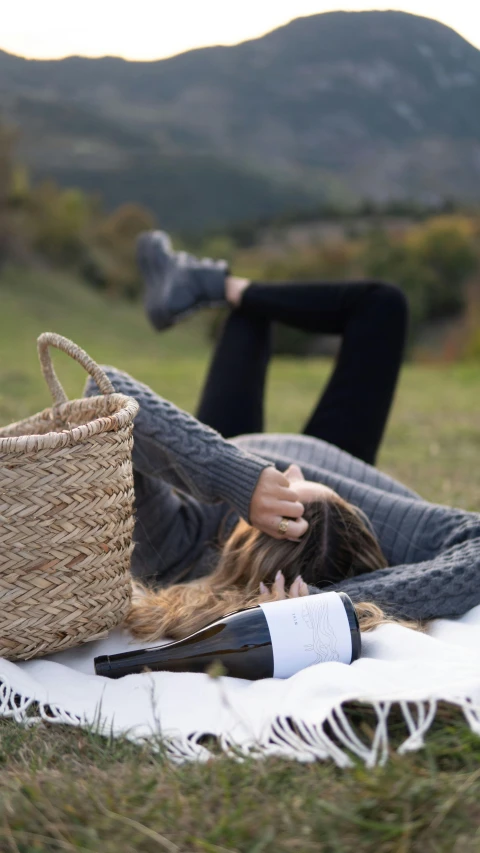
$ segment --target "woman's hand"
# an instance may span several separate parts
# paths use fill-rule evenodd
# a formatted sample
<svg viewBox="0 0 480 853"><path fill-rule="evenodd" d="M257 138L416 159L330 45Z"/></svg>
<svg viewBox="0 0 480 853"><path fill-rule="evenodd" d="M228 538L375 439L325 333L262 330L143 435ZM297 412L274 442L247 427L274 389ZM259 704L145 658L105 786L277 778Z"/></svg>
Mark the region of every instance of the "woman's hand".
<svg viewBox="0 0 480 853"><path fill-rule="evenodd" d="M305 478L301 469L298 465L292 464L284 471L284 476L288 479L290 483L301 481L305 481Z"/></svg>
<svg viewBox="0 0 480 853"><path fill-rule="evenodd" d="M308 528L308 522L302 518L304 510L303 504L299 501L297 493L291 488L288 478L274 467L268 467L262 471L253 494L250 506L250 523L256 528L277 539L287 539L293 541L298 541ZM282 518L290 519L285 534L278 530Z"/></svg>
<svg viewBox="0 0 480 853"><path fill-rule="evenodd" d="M260 583L260 595L258 601L263 603L282 600L288 598L295 598L309 595L308 586L303 580L301 576L297 576L291 585L287 594L285 587L285 579L282 572L278 571L270 591L264 583Z"/></svg>
<svg viewBox="0 0 480 853"><path fill-rule="evenodd" d="M284 475L289 482L291 489L296 492L298 498L303 504L316 501L328 499L334 494L331 488L322 483L306 480L300 467L296 464L292 464L285 470Z"/></svg>

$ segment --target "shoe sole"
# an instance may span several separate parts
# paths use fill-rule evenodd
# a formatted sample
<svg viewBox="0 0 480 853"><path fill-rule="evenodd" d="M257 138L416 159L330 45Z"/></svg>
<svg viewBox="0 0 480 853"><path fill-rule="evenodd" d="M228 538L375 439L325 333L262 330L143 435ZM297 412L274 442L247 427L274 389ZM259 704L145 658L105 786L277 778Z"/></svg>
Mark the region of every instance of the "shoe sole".
<svg viewBox="0 0 480 853"><path fill-rule="evenodd" d="M171 243L167 233L157 232L146 232L139 235L136 244L136 256L137 264L141 273L145 288L144 302L147 314L155 316L154 326L160 330L173 325L173 318L164 315L159 318L148 302L148 293L167 289L160 283L158 272L158 248L168 257L171 253Z"/></svg>

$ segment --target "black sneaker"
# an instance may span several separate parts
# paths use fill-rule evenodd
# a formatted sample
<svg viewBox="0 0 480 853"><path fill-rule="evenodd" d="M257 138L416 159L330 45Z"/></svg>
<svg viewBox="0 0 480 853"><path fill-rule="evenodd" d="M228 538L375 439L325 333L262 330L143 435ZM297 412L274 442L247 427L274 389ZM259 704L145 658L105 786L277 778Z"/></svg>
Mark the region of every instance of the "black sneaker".
<svg viewBox="0 0 480 853"><path fill-rule="evenodd" d="M171 326L192 314L199 308L225 305L225 280L228 273L227 261L207 259L200 260L185 252L173 252L169 236L161 230L141 233L137 240L137 260L145 286L144 302L146 311L153 325L160 330Z"/></svg>

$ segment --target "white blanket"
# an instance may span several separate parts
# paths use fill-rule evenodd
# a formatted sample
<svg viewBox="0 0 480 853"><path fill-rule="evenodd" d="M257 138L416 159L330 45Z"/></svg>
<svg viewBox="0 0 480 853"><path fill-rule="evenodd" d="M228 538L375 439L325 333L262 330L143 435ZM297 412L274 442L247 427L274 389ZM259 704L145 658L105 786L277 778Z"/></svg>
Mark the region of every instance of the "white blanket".
<svg viewBox="0 0 480 853"><path fill-rule="evenodd" d="M399 752L420 748L435 716L437 703L442 700L461 707L470 728L480 736L480 605L456 621L436 620L425 635L394 625L386 625L363 637L363 656L351 666L333 663L315 665L284 681L273 679L254 682L228 678L213 679L203 674L148 673L112 680L93 675L93 657L136 648L120 630L112 633L109 638L47 658L16 664L0 659L0 716L30 723L40 720L90 728L108 736L123 736L136 741L151 739L153 747L161 746L173 760L206 760L212 757L203 735L212 734L223 749L234 755L278 755L304 761L331 758L340 766L350 766L352 753L358 756L369 766L384 762L388 755L388 718L392 704L398 702L406 723L405 736ZM371 705L376 712L377 724L370 741L353 729L341 706L352 700Z"/></svg>

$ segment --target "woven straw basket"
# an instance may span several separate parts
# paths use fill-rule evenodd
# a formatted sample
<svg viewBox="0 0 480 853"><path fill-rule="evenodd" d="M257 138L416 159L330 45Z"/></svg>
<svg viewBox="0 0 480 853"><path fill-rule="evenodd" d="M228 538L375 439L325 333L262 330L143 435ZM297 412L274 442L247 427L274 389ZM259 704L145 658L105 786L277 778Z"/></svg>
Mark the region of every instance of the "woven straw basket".
<svg viewBox="0 0 480 853"><path fill-rule="evenodd" d="M42 370L54 401L54 407L0 430L0 655L12 660L29 658L59 651L100 637L123 619L130 605L131 588L129 571L133 528L132 423L138 408L136 400L116 393L106 375L86 353L69 340L58 335L47 333L38 338L38 350ZM69 402L54 372L49 351L50 346L60 349L80 363L93 378L103 395Z"/></svg>

